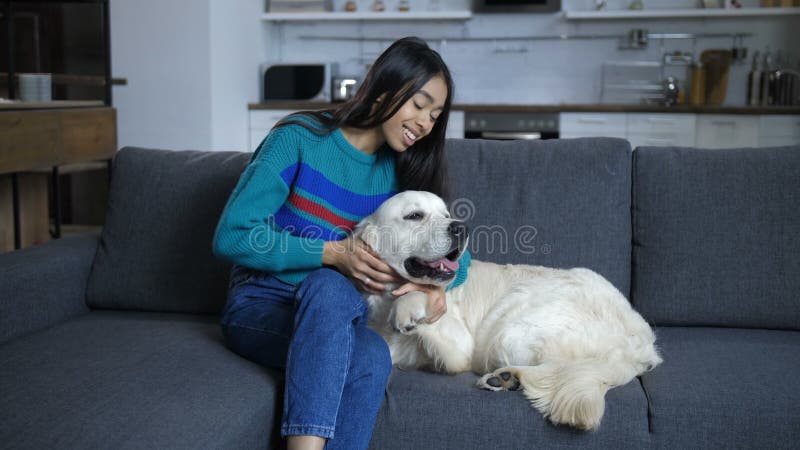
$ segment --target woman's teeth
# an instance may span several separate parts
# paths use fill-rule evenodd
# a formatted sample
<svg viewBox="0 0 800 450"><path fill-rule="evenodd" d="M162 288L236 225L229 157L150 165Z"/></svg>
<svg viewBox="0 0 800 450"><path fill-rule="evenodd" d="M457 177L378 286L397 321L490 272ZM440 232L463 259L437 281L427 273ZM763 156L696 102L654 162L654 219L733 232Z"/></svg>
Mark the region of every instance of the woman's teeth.
<svg viewBox="0 0 800 450"><path fill-rule="evenodd" d="M412 133L411 131L404 127L403 126L404 133L412 142L417 140L417 136Z"/></svg>

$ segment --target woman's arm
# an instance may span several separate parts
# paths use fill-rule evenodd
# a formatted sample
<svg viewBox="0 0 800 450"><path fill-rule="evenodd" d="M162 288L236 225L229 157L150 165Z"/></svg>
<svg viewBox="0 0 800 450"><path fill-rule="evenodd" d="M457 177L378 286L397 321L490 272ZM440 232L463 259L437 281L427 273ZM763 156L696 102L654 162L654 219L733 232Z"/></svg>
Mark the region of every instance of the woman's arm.
<svg viewBox="0 0 800 450"><path fill-rule="evenodd" d="M299 159L299 144L297 136L290 125L271 131L242 175L228 200L218 223L213 242L213 251L216 256L227 261L256 269L275 273L286 270L316 268L322 266L322 258L325 242L320 239L311 239L294 236L279 227L273 217L289 197L288 180L292 179L292 170L296 170Z"/></svg>

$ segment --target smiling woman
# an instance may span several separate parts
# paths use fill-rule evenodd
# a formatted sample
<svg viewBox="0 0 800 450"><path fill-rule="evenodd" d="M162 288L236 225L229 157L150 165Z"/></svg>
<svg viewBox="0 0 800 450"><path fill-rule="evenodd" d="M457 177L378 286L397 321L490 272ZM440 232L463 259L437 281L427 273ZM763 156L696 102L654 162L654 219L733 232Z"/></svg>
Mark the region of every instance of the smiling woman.
<svg viewBox="0 0 800 450"><path fill-rule="evenodd" d="M445 312L444 287L406 282L362 240L352 235L353 227L399 190L424 190L445 196L444 137L453 94L452 76L439 55L418 38L404 38L393 43L374 63L354 97L334 110L298 112L281 120L261 143L230 197L218 225L213 246L216 255L234 264L227 304L223 312L222 327L229 347L240 355L267 366L285 368L287 384L282 430L289 448L367 449L391 367L387 344L367 326L367 309L360 292L386 292L388 286L400 286L392 293L397 296L418 290L427 299L428 321L436 321ZM426 265L426 270L448 272L451 288L464 281L468 264L440 257Z"/></svg>

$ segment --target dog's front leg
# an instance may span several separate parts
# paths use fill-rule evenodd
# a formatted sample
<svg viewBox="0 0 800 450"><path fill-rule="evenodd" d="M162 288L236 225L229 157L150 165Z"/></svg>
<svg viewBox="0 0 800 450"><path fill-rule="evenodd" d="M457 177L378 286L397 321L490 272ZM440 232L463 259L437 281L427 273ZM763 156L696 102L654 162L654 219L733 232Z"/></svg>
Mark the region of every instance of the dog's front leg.
<svg viewBox="0 0 800 450"><path fill-rule="evenodd" d="M474 349L474 340L460 316L454 311L449 311L433 324L422 324L417 327L416 333L419 337L425 351L433 360L436 370L453 374L471 370L471 362Z"/></svg>
<svg viewBox="0 0 800 450"><path fill-rule="evenodd" d="M426 319L427 294L417 291L413 291L399 297L395 300L389 315L389 322L396 331L405 334L411 334L417 327L421 323Z"/></svg>
<svg viewBox="0 0 800 450"><path fill-rule="evenodd" d="M474 340L460 317L457 310L449 311L442 316L438 321L430 325L425 322L426 318L427 294L417 291L413 291L396 299L389 319L394 329L403 334L417 336L427 356L433 360L434 368L438 371L450 373L459 373L471 370L471 360L474 347Z"/></svg>

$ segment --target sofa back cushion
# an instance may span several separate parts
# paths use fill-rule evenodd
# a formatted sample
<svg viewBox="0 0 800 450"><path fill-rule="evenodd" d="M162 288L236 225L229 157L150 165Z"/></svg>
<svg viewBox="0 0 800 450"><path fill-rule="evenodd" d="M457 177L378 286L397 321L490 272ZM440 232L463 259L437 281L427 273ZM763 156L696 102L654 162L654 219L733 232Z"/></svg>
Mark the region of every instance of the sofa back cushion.
<svg viewBox="0 0 800 450"><path fill-rule="evenodd" d="M647 319L659 325L691 325L798 329L800 322L800 204L800 146L783 148L712 150L677 148L638 148L634 153L633 199L634 212L633 303Z"/></svg>
<svg viewBox="0 0 800 450"><path fill-rule="evenodd" d="M89 306L96 308L127 309L168 312L217 313L225 303L228 266L214 258L211 249L214 230L229 195L250 158L250 153L152 150L136 148L123 148L114 159L108 209L99 247L89 280L87 298Z"/></svg>
<svg viewBox="0 0 800 450"><path fill-rule="evenodd" d="M588 267L604 275L627 297L629 293L631 244L630 201L631 148L628 142L620 139L598 138L548 141L513 141L449 140L446 147L451 183L450 205L453 216L466 220L472 229L470 248L474 258L499 263L522 263L564 268Z"/></svg>

